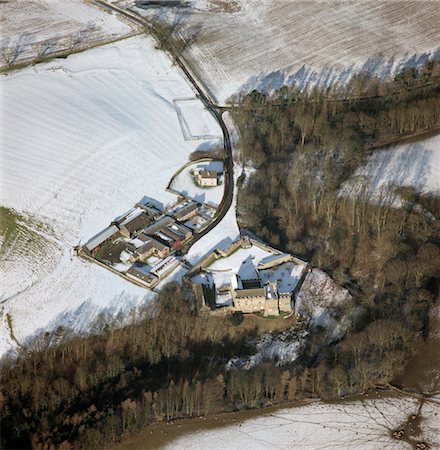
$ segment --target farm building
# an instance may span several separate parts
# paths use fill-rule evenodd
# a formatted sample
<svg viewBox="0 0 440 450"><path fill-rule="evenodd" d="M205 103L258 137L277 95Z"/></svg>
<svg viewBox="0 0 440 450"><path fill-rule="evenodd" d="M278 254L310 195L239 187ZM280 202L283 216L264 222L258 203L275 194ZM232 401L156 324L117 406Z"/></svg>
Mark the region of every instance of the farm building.
<svg viewBox="0 0 440 450"><path fill-rule="evenodd" d="M183 226L178 225L175 223L171 223L166 225L155 231L154 236L169 245L174 249L178 248L184 243L188 241L192 236L192 232L187 228Z"/></svg>
<svg viewBox="0 0 440 450"><path fill-rule="evenodd" d="M194 169L193 173L196 180L200 187L210 187L217 186L218 184L218 174L216 171L202 170L198 169Z"/></svg>
<svg viewBox="0 0 440 450"><path fill-rule="evenodd" d="M119 225L120 230L121 234L125 237L132 237L138 232L149 225L150 225L153 220L145 211L139 210L139 214L132 216L134 217L129 217Z"/></svg>
<svg viewBox="0 0 440 450"><path fill-rule="evenodd" d="M175 224L175 220L171 217L167 216L163 216L156 221L152 223L147 227L143 230L143 233L148 235L152 235L164 227L168 226L169 225Z"/></svg>
<svg viewBox="0 0 440 450"><path fill-rule="evenodd" d="M170 247L163 243L152 237L148 236L143 245L135 249L130 260L135 261L139 260L144 260L150 257L150 256L154 256L162 258L166 257L169 253Z"/></svg>
<svg viewBox="0 0 440 450"><path fill-rule="evenodd" d="M152 219L153 220L157 220L163 213L159 208L158 206L154 205L151 203L137 203L135 206L138 208L143 209Z"/></svg>
<svg viewBox="0 0 440 450"><path fill-rule="evenodd" d="M87 254L94 256L98 252L100 248L114 237L119 231L115 225L111 225L93 237L85 244L83 248Z"/></svg>
<svg viewBox="0 0 440 450"><path fill-rule="evenodd" d="M185 226L177 224L173 224L168 227L172 230L172 231L181 235L182 237L183 235L183 239L186 240L191 238L193 234L191 230Z"/></svg>
<svg viewBox="0 0 440 450"><path fill-rule="evenodd" d="M126 276L144 284L148 287L152 287L153 285L157 283L158 279L157 277L146 271L141 267L133 266L126 272Z"/></svg>
<svg viewBox="0 0 440 450"><path fill-rule="evenodd" d="M193 217L197 215L199 206L197 203L190 201L173 212L173 214L175 218L178 222L182 222L187 221Z"/></svg>
<svg viewBox="0 0 440 450"><path fill-rule="evenodd" d="M151 273L161 279L165 277L173 271L180 263L180 262L176 257L172 256L168 256L168 257L164 259L151 268Z"/></svg>

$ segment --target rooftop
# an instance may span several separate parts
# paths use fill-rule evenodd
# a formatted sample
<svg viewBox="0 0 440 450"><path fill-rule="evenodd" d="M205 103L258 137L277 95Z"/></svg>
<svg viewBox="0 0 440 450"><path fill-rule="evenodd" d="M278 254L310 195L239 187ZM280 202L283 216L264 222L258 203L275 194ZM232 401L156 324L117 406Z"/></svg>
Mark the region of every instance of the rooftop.
<svg viewBox="0 0 440 450"><path fill-rule="evenodd" d="M175 211L174 211L173 215L178 219L179 219L185 216L193 211L197 210L198 206L198 204L194 202L190 202Z"/></svg>
<svg viewBox="0 0 440 450"><path fill-rule="evenodd" d="M128 218L123 222L122 222L120 226L125 228L131 233L140 230L149 225L152 221L151 217L145 212L143 210L141 213L132 218Z"/></svg>
<svg viewBox="0 0 440 450"><path fill-rule="evenodd" d="M111 237L120 230L114 225L111 225L90 239L85 245L88 250L91 251Z"/></svg>
<svg viewBox="0 0 440 450"><path fill-rule="evenodd" d="M201 170L199 173L200 178L207 179L217 179L218 174L215 171Z"/></svg>
<svg viewBox="0 0 440 450"><path fill-rule="evenodd" d="M253 297L265 297L266 293L264 288L258 288L256 289L240 289L235 291L235 294L237 298Z"/></svg>

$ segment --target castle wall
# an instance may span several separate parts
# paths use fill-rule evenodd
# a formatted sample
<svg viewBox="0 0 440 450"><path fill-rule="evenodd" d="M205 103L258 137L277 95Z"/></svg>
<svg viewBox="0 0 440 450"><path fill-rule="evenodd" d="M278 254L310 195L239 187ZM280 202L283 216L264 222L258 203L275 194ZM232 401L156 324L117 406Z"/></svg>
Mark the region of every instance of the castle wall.
<svg viewBox="0 0 440 450"><path fill-rule="evenodd" d="M266 303L265 297L261 296L262 297L251 297L235 298L233 299L234 303L235 309L244 313L248 313L264 311L265 307L265 301Z"/></svg>
<svg viewBox="0 0 440 450"><path fill-rule="evenodd" d="M267 315L275 316L279 315L278 303L278 299L269 299L265 301L265 313L269 314Z"/></svg>
<svg viewBox="0 0 440 450"><path fill-rule="evenodd" d="M288 312L288 313L292 312L292 305L291 296L289 295L280 295L279 298L279 310L283 312Z"/></svg>

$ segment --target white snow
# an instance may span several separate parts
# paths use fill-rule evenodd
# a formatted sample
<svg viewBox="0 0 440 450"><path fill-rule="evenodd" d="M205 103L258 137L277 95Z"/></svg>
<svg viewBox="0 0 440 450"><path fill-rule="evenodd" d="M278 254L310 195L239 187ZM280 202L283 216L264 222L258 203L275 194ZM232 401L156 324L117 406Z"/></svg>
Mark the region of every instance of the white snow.
<svg viewBox="0 0 440 450"><path fill-rule="evenodd" d="M232 204L225 216L217 226L206 235L195 243L190 249L185 258L192 264L195 264L196 262L216 248L225 249L233 242L239 238L240 234L237 222L236 215L237 187L235 187L234 197ZM234 172L235 182L235 186L237 176Z"/></svg>
<svg viewBox="0 0 440 450"><path fill-rule="evenodd" d="M413 143L405 144L382 150L376 150L371 156L365 166L357 170L350 180L342 187L342 192L348 195L359 192L366 186L368 195L374 196L379 195L382 189L387 186L410 186L425 193L440 195L440 134L433 137Z"/></svg>
<svg viewBox="0 0 440 450"><path fill-rule="evenodd" d="M275 267L270 269L260 270L259 272L263 283L270 282L277 282L277 288L280 293L291 293L295 288L301 278L303 273L306 268L306 264L301 265L290 262L288 262Z"/></svg>
<svg viewBox="0 0 440 450"><path fill-rule="evenodd" d="M386 449L412 449L412 445L393 439L390 432L398 428L406 419L408 415L417 412L418 402L416 398L409 396L390 397L378 396L378 398L355 401L342 401L329 404L318 402L305 406L279 410L259 417L242 421L238 419L236 425L211 429L204 429L190 434L186 434L167 444L165 449L218 450L236 450L248 448L255 450L296 449L319 450L332 448L339 449L373 450ZM424 433L434 448L439 448L440 423L434 414L440 414L440 405L431 403L434 410L430 412L429 429Z"/></svg>
<svg viewBox="0 0 440 450"><path fill-rule="evenodd" d="M225 184L223 175L219 176L220 184L213 187L200 187L196 182L192 174L192 171L197 168L205 170L215 171L218 173L223 174L223 161L208 161L206 162L197 162L189 165L179 173L173 181L170 187L172 190L201 203L206 203L212 206L217 207L220 203L223 197Z"/></svg>
<svg viewBox="0 0 440 450"><path fill-rule="evenodd" d="M12 315L14 327L14 333L19 342L23 342L30 335L43 330L56 328L60 325L71 327L78 331L86 331L90 322L101 312L116 314L121 310L126 311L145 302L148 298L152 298L153 293L124 281L120 277L101 267L83 261L77 258L71 258L66 251L54 269L39 280L26 290L20 292L3 304L4 311ZM8 349L1 348L2 352Z"/></svg>
<svg viewBox="0 0 440 450"><path fill-rule="evenodd" d="M192 96L192 90L165 54L156 50L151 39L144 37L135 37L75 55L61 61L55 61L1 76L2 96L2 125L1 140L2 184L0 204L37 219L52 230L50 237L60 250L32 262L39 275L23 286L25 277L19 260L4 273L8 295L3 304L4 311L13 317L15 334L19 342L41 328L59 325L64 321L83 328L98 310L109 308L113 311L143 302L148 291L137 287L104 269L70 257L71 248L80 242L84 243L138 201L151 197L165 205L176 201L176 196L165 190L173 174L188 161L188 155L198 148L200 141L185 141L172 101L179 96ZM7 341L0 349L0 354L9 348Z"/></svg>
<svg viewBox="0 0 440 450"><path fill-rule="evenodd" d="M332 82L344 83L355 73L361 70L384 77L407 65L418 66L434 55L438 57L440 37L440 9L435 2L391 2L387 0L341 1L323 2L319 1L265 0L235 0L226 2L209 2L213 7L185 8L165 8L158 13L170 23L178 24L179 30L189 43L183 53L214 97L221 102L241 90L249 91L256 89L268 91L287 85L328 84ZM144 14L156 14L151 7L149 10L137 10ZM131 0L121 2L131 4Z"/></svg>
<svg viewBox="0 0 440 450"><path fill-rule="evenodd" d="M222 134L217 122L213 116L197 98L190 98L188 99L177 99L173 102L178 115L183 134L186 140L209 139L218 139L222 138Z"/></svg>
<svg viewBox="0 0 440 450"><path fill-rule="evenodd" d="M353 317L359 312L356 308L352 308L349 314L344 314L342 320L334 318L334 314L339 307L344 307L351 298L351 296L347 289L340 286L327 274L319 269L315 268L307 273L296 300L295 311L299 314L311 321L311 325L324 327L328 330L327 337L331 340L343 334L349 326Z"/></svg>
<svg viewBox="0 0 440 450"><path fill-rule="evenodd" d="M0 49L1 55L7 55L15 63L23 62L62 51L80 49L132 34L136 31L132 24L124 23L121 18L92 6L81 0L14 0L2 2L1 6L0 25L3 37L0 41ZM8 65L4 58L0 58L0 67Z"/></svg>
<svg viewBox="0 0 440 450"><path fill-rule="evenodd" d="M298 358L299 352L304 345L306 338L308 334L307 330L291 328L278 333L270 334L265 334L257 339L255 345L257 352L253 355L241 358L235 357L228 361L225 367L229 370L237 368L248 370L265 361L267 361L277 366L281 366L289 363L293 363Z"/></svg>
<svg viewBox="0 0 440 450"><path fill-rule="evenodd" d="M423 438L427 440L427 442L431 444L431 448L440 448L440 419L440 395L437 394L424 402L421 413L423 419L421 425L421 429Z"/></svg>
<svg viewBox="0 0 440 450"><path fill-rule="evenodd" d="M255 268L261 260L270 255L271 253L256 246L252 246L251 248L240 248L229 256L224 258L220 258L208 267L207 269L211 274L215 284L218 287L231 282L231 275L238 274L243 279L254 279L257 277Z"/></svg>

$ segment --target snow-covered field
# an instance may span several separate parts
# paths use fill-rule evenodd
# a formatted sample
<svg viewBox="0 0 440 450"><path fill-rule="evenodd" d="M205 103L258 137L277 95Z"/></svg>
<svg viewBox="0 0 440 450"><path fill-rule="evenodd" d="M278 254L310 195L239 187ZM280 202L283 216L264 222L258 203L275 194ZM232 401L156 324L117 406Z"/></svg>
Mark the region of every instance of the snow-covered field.
<svg viewBox="0 0 440 450"><path fill-rule="evenodd" d="M424 403L421 411L423 419L422 425L421 429L422 429L423 436L428 442L432 444L431 448L436 449L440 449L440 422L439 418L440 414L440 395L437 394Z"/></svg>
<svg viewBox="0 0 440 450"><path fill-rule="evenodd" d="M213 115L205 108L202 102L195 98L188 98L186 99L177 99L173 102L180 121L182 132L186 140L203 139L214 139L222 138L222 134L217 122Z"/></svg>
<svg viewBox="0 0 440 450"><path fill-rule="evenodd" d="M440 195L440 133L439 135L417 142L397 146L392 148L376 151L372 155L365 166L357 170L347 185L343 187L343 192L348 194L352 192L362 192L363 186L368 185L368 194L378 194L384 187L393 185L400 186L410 186L427 194L435 194Z"/></svg>
<svg viewBox="0 0 440 450"><path fill-rule="evenodd" d="M419 403L417 398L400 396L341 402L333 404L315 403L305 406L281 410L257 418L241 421L235 425L214 429L204 430L182 436L164 447L168 450L174 449L211 450L225 449L230 450L250 448L255 450L282 449L305 449L309 450L344 449L380 450L385 449L409 449L416 448L402 440L397 440L392 437L392 432L400 427L410 414L417 414ZM433 450L440 448L440 422L436 419L440 413L440 402L428 402L422 410L421 436L415 437L414 442L426 440Z"/></svg>
<svg viewBox="0 0 440 450"><path fill-rule="evenodd" d="M3 117L1 134L2 186L0 204L44 225L42 231L57 248L33 260L33 267L25 269L19 257L9 261L3 277L6 287L2 292L2 323L7 312L12 317L15 335L20 342L40 328L69 323L83 330L99 310L110 309L114 312L143 302L148 292L125 281L104 269L71 257L71 247L87 240L145 196L156 199L165 205L175 201L176 196L166 191L166 186L175 172L188 161L189 154L202 146L215 145L213 141L185 141L172 100L193 95L191 88L165 55L155 49L153 41L145 37L135 37L75 55L61 61L55 61L1 76ZM1 354L9 348L9 342L4 339L0 346ZM39 271L39 275L28 282L32 270Z"/></svg>
<svg viewBox="0 0 440 450"><path fill-rule="evenodd" d="M92 6L84 0L7 0L0 2L0 26L2 37L0 41L0 68L26 61L44 57L54 53L65 51L73 51L132 34L136 31L131 24L121 22L120 18Z"/></svg>
<svg viewBox="0 0 440 450"><path fill-rule="evenodd" d="M197 162L189 165L178 174L173 181L170 188L186 197L189 197L201 203L207 203L215 207L219 205L223 197L225 184L224 181L224 176L219 176L220 183L214 187L200 187L195 181L192 172L195 169L214 171L218 173L223 173L224 166L222 161L209 161L205 162Z"/></svg>
<svg viewBox="0 0 440 450"><path fill-rule="evenodd" d="M440 9L437 1L406 1L368 0L364 1L336 0L329 1L269 0L206 0L193 2L193 8L136 9L143 14L158 14L170 23L178 24L179 29L188 42L193 42L185 50L184 55L198 71L201 78L217 100L222 101L241 90L263 89L270 90L289 83L303 86L308 82L325 84L334 81L344 82L355 72L362 70L385 76L400 68L403 64L414 65L421 64L431 55L440 53ZM134 0L123 0L118 4L133 5Z"/></svg>

